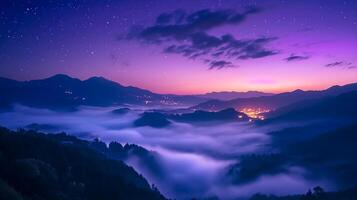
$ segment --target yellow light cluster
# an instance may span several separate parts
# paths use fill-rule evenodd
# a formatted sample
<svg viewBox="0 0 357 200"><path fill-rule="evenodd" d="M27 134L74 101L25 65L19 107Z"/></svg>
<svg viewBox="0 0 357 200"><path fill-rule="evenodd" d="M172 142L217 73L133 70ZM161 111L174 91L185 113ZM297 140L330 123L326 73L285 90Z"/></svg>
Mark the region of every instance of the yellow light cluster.
<svg viewBox="0 0 357 200"><path fill-rule="evenodd" d="M239 110L240 112L244 113L251 118L263 120L266 118L261 114L266 113L271 111L269 109L257 108L244 108Z"/></svg>

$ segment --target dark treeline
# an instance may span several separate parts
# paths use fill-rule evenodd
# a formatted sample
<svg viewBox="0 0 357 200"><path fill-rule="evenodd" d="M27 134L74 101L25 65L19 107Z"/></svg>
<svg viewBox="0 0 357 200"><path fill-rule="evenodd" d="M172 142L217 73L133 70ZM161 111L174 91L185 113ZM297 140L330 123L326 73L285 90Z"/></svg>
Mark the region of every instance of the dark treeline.
<svg viewBox="0 0 357 200"><path fill-rule="evenodd" d="M80 140L72 136L68 136L65 134L44 134L32 131L19 130L15 132L4 128L0 128L0 199L13 200L40 200L44 199L59 200L79 200L86 199L90 200L99 199L165 199L158 191L155 187L151 187L145 179L131 168L121 161L117 159L112 159L105 154L98 151L100 148L109 154L117 152L119 157L126 157L125 152L137 151L141 153L145 153L146 149L141 149L134 145L128 145L122 146L118 143L111 143L109 149L99 141L91 142Z"/></svg>
<svg viewBox="0 0 357 200"><path fill-rule="evenodd" d="M309 190L306 194L300 195L293 195L281 197L270 195L257 194L250 198L250 200L353 200L357 199L357 188L350 189L342 191L334 192L326 192L320 187L316 187L312 189L314 190Z"/></svg>

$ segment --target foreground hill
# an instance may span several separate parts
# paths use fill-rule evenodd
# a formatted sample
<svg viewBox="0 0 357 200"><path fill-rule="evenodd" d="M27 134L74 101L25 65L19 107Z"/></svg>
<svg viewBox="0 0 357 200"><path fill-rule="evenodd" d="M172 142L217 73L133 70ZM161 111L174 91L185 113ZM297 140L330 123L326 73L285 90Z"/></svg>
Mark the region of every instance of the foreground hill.
<svg viewBox="0 0 357 200"><path fill-rule="evenodd" d="M296 135L290 139L290 145L284 148L283 153L286 160L305 167L313 172L313 176L320 176L335 180L339 187L343 188L339 191L333 192L324 192L322 188L316 187L313 191L309 191L305 194L299 195L293 195L281 197L270 195L257 194L252 197L251 200L350 200L357 199L357 178L357 162L355 157L355 153L357 150L357 122L348 126L319 134L312 138L295 141L300 136ZM282 166L280 166L273 163L275 165L271 165L276 169ZM272 160L269 160L269 164L271 164ZM254 161L255 164L260 162ZM289 134L289 132L285 132L285 134ZM271 157L266 157L266 160ZM343 189L344 188L352 188L350 189Z"/></svg>
<svg viewBox="0 0 357 200"><path fill-rule="evenodd" d="M297 90L290 92L282 93L270 96L266 96L249 98L239 98L228 101L211 100L197 105L191 108L195 109L214 110L221 110L227 108L234 108L239 110L245 108L249 107L254 108L260 108L272 110L294 103L304 100L314 99L321 98L329 96L333 96L348 92L357 90L357 83L353 83L355 84L350 84L342 86L334 86L322 91L309 91Z"/></svg>
<svg viewBox="0 0 357 200"><path fill-rule="evenodd" d="M250 200L353 200L357 198L357 188L354 188L346 190L334 192L326 192L320 187L316 187L312 189L314 190L308 190L306 194L298 195L283 196L281 197L273 195L269 195L257 194L250 198Z"/></svg>
<svg viewBox="0 0 357 200"><path fill-rule="evenodd" d="M0 77L0 108L8 108L10 103L18 103L29 106L38 107L42 107L54 109L74 109L79 105L102 106L108 106L128 104L141 105L166 105L195 104L204 101L204 99L191 96L163 95L154 93L150 91L135 87L119 85L121 84L99 77L93 77L86 80L81 80L64 75L59 74L45 79L26 81L17 81Z"/></svg>
<svg viewBox="0 0 357 200"><path fill-rule="evenodd" d="M357 123L354 124L323 133L305 141L294 143L287 148L286 152L290 155L300 158L298 162L302 165L304 165L316 170L316 174L320 173L325 175L328 174L330 178L337 180L339 186L350 187L357 185L357 161L354 153L357 151Z"/></svg>
<svg viewBox="0 0 357 200"><path fill-rule="evenodd" d="M277 153L267 153L247 155L242 156L239 161L228 168L227 175L233 183L238 185L251 182L261 177L282 173L286 173L290 167L298 166L302 167L306 170L304 176L312 180L316 178L328 179L334 183L336 187L335 192L325 192L322 188L317 186L305 194L299 194L279 197L274 195L266 194L257 194L252 196L250 200L350 200L357 199L357 161L354 154L357 150L357 122L345 126L327 131L317 128L313 130L309 129L309 137L295 133L300 129L302 134L307 131L303 128L290 128L280 132L271 132L272 140L278 139L284 135L291 135L286 137L283 143L279 143L273 142L272 146ZM284 191L283 187L280 191Z"/></svg>
<svg viewBox="0 0 357 200"><path fill-rule="evenodd" d="M147 181L130 167L118 160L109 159L106 155L97 151L101 146L105 145L97 142L91 143L77 139L74 137L63 135L49 135L38 133L31 131L23 131L13 132L1 127L0 132L0 189L1 199L25 199L80 200L91 199L95 200L100 199L165 199L155 188L151 188ZM112 153L119 152L123 152L133 148L133 146L127 146L122 149L120 145L112 143L110 148Z"/></svg>

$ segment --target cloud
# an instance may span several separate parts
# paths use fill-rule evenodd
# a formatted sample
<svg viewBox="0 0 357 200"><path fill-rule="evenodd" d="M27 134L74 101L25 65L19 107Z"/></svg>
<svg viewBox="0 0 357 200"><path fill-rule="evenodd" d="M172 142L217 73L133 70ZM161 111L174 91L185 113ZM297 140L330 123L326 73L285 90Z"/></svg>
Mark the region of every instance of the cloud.
<svg viewBox="0 0 357 200"><path fill-rule="evenodd" d="M206 197L217 196L223 199L242 199L255 193L260 192L270 193L281 192L281 185L285 186L284 192L299 193L306 190L307 185L321 185L312 180L304 177L300 172L291 171L287 174L283 172L279 174L263 176L244 185L235 185L230 182L230 178L226 174L232 163L236 163L242 155L265 152L271 140L270 136L263 129L244 123L211 123L203 125L197 125L182 123L174 123L169 127L161 129L146 127L134 128L132 124L145 110L153 108L133 107L127 114L118 116L111 113L114 108L108 107L81 107L77 112L61 113L43 109L37 109L16 105L13 111L0 113L0 124L16 130L29 124L35 123L57 127L55 131L63 131L81 138L90 140L97 138L107 143L114 141L124 144L128 143L137 144L155 152L149 157L157 159L157 165L152 165L155 169L160 170L159 175L156 170L152 170L146 159L140 160L139 157L131 156L125 162L141 174L151 183L157 186L164 195L171 199L193 199L193 197ZM280 126L269 127L269 131L280 130Z"/></svg>
<svg viewBox="0 0 357 200"><path fill-rule="evenodd" d="M230 67L235 67L232 62L221 60L218 61L214 60L213 61L209 61L210 69L220 69Z"/></svg>
<svg viewBox="0 0 357 200"><path fill-rule="evenodd" d="M167 24L171 22L177 23L181 23L184 18L185 14L186 15L185 11L181 10L175 10L174 12L170 13L163 13L158 16L156 20L156 24Z"/></svg>
<svg viewBox="0 0 357 200"><path fill-rule="evenodd" d="M350 66L353 64L350 62L341 61L337 61L335 62L329 63L324 66L327 67L341 67Z"/></svg>
<svg viewBox="0 0 357 200"><path fill-rule="evenodd" d="M298 61L305 60L311 58L308 56L304 56L292 54L290 56L284 59L285 61L289 62L294 61Z"/></svg>
<svg viewBox="0 0 357 200"><path fill-rule="evenodd" d="M157 17L156 22L151 26L133 29L127 36L127 39L135 39L150 44L162 45L165 53L170 53L179 54L190 59L200 59L204 61L208 59L223 60L227 63L233 63L226 59L234 60L253 59L265 57L277 54L279 52L265 48L266 44L278 38L272 37L263 37L252 39L239 40L235 38L230 34L226 34L219 36L209 34L208 31L226 25L236 25L246 20L247 16L262 11L257 7L247 7L245 11L241 13L231 10L218 10L214 11L209 9L200 10L192 13L187 13L182 10L177 10L170 13L163 13ZM217 69L221 69L232 65L220 65ZM208 63L211 69L213 63Z"/></svg>
<svg viewBox="0 0 357 200"><path fill-rule="evenodd" d="M140 37L149 40L160 40L168 38L174 38L180 40L187 39L192 34L198 32L204 32L209 30L215 28L225 25L242 23L249 14L255 13L256 12L247 11L241 14L235 12L231 10L224 10L212 11L208 9L204 9L191 14L187 14L183 11L177 10L171 13L164 13L158 16L154 25L146 28L140 33Z"/></svg>

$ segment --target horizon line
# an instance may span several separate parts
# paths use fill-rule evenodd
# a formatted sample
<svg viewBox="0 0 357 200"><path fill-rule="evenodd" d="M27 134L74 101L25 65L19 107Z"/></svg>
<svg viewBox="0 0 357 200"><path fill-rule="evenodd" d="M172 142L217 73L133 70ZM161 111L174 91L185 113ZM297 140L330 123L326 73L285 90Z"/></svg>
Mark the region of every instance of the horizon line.
<svg viewBox="0 0 357 200"><path fill-rule="evenodd" d="M157 92L153 90L137 86L131 85L125 85L119 82L103 76L90 76L87 78L78 78L67 74L61 73L55 73L55 74L41 78L28 79L22 80L11 78L3 76L0 76L0 78L12 80L22 82L30 81L43 80L55 77L56 76L64 76L68 77L72 79L76 79L81 81L85 81L94 78L102 78L108 81L111 81L115 83L124 87L133 87L138 88L143 90L147 90L153 93L163 95L171 95L192 96L205 95L211 93L225 93L223 92L231 93L235 93L233 92L239 93L258 92L265 93L273 95L284 93L292 92L300 90L305 92L312 91L320 91L328 89L334 87L340 87L353 84L357 84L357 82L352 82L344 84L335 84L325 87L321 89L315 88L317 89L303 89L299 88L283 90L274 91L256 90L243 90L245 91L239 90L241 91L233 90L222 90L218 91L216 90L208 91L200 93L173 93Z"/></svg>

